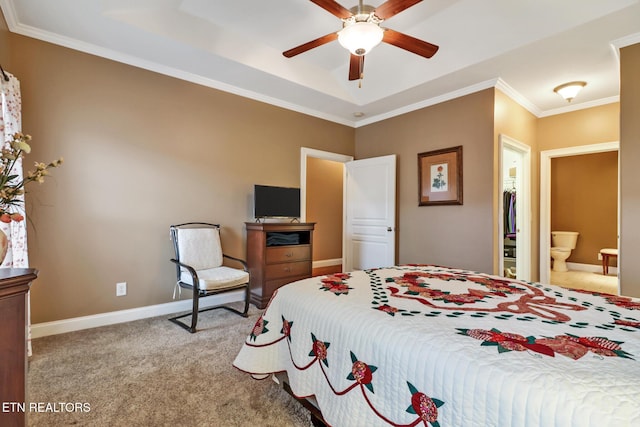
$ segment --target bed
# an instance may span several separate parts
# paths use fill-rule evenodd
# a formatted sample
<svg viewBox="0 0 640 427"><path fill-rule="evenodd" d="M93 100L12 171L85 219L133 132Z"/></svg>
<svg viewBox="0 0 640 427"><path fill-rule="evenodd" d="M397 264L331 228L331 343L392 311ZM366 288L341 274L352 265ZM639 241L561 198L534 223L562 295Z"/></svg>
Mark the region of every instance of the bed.
<svg viewBox="0 0 640 427"><path fill-rule="evenodd" d="M640 300L521 281L463 270L429 265L406 265L303 279L278 289L254 326L234 362L235 367L260 379L274 373L285 373L292 393L299 398L313 398L327 424L333 426L417 426L443 427L640 426Z"/></svg>

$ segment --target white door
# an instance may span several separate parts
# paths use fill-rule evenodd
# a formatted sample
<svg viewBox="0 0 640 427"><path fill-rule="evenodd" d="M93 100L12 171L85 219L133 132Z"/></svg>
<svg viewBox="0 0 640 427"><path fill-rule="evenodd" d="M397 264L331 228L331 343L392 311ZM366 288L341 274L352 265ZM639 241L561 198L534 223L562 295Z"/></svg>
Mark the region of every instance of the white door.
<svg viewBox="0 0 640 427"><path fill-rule="evenodd" d="M396 160L396 155L385 156L354 161L345 164L345 230L343 255L344 259L343 271L348 271L390 266L395 265Z"/></svg>

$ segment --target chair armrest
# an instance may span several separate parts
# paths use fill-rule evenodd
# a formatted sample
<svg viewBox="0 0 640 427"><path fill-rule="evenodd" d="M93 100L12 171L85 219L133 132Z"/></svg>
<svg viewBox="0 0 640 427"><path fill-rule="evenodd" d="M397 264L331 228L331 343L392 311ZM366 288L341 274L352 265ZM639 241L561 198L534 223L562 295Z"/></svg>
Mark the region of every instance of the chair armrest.
<svg viewBox="0 0 640 427"><path fill-rule="evenodd" d="M196 270L192 267L179 261L175 259L170 259L170 261L176 264L181 267L185 268L190 274L192 276L193 282L191 283L197 284L199 281L198 276ZM177 280L180 281L180 275L179 270L178 268L177 276Z"/></svg>
<svg viewBox="0 0 640 427"><path fill-rule="evenodd" d="M248 272L248 266L245 260L228 255L224 254L223 253L223 257L229 259L233 261L239 262L243 266L243 270L246 272Z"/></svg>

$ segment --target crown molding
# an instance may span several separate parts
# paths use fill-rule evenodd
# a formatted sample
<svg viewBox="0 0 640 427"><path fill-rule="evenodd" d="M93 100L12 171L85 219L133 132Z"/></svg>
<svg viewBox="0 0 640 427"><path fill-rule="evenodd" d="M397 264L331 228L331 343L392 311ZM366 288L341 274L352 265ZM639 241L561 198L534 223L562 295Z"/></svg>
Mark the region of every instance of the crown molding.
<svg viewBox="0 0 640 427"><path fill-rule="evenodd" d="M620 96L611 96L613 97L604 98L596 100L584 102L579 103L574 105L570 104L564 107L544 111L541 115L537 116L540 118L571 112L594 107L605 105L617 102L619 102Z"/></svg>
<svg viewBox="0 0 640 427"><path fill-rule="evenodd" d="M472 85L431 98L409 105L397 109L389 112L361 120L355 123L356 128L401 115L444 102L490 88L495 86L498 79L491 79Z"/></svg>
<svg viewBox="0 0 640 427"><path fill-rule="evenodd" d="M0 5L9 29L11 32L129 65L176 78L282 108L350 127L356 128L381 121L467 95L493 87L500 90L513 100L538 118L619 102L619 96L575 104L556 109L543 111L499 77L487 80L378 115L357 120L351 120L304 107L293 103L194 74L118 52L25 25L18 22L13 0L0 0ZM610 42L613 50L618 58L620 49L640 42L640 32Z"/></svg>
<svg viewBox="0 0 640 427"><path fill-rule="evenodd" d="M636 44L640 43L640 32L638 33L632 34L615 40L610 43L618 49L630 46Z"/></svg>
<svg viewBox="0 0 640 427"><path fill-rule="evenodd" d="M513 100L531 113L536 117L540 117L543 112L534 104L525 97L510 86L499 77L497 80L496 88L500 90Z"/></svg>

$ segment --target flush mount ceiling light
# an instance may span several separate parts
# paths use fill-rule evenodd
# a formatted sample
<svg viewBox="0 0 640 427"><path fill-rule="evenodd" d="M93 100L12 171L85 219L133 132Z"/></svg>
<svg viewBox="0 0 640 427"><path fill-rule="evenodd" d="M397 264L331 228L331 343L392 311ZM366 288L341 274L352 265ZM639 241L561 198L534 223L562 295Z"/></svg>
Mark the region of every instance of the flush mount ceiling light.
<svg viewBox="0 0 640 427"><path fill-rule="evenodd" d="M576 81L563 84L553 89L557 93L570 103L572 100L577 94L587 83L583 81Z"/></svg>

